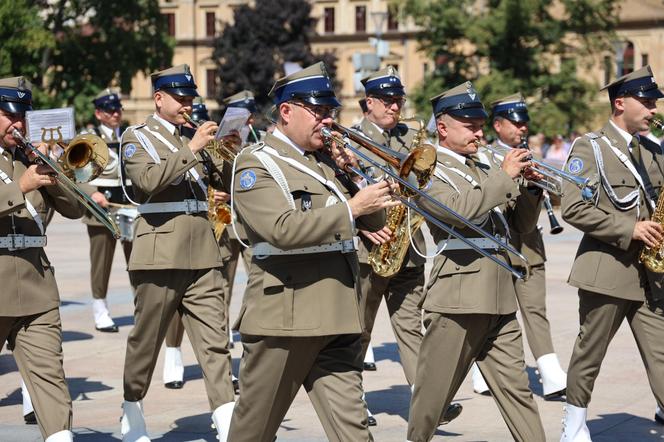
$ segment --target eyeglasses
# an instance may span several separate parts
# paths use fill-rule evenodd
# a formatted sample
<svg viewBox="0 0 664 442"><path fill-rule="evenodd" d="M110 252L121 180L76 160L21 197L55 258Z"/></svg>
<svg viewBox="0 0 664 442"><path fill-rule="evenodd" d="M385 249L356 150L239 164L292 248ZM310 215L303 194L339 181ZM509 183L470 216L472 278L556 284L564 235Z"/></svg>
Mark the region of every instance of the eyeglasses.
<svg viewBox="0 0 664 442"><path fill-rule="evenodd" d="M377 96L373 96L371 97L378 100L386 107L391 107L395 103L398 107L402 107L406 102L406 98L404 97L397 97Z"/></svg>
<svg viewBox="0 0 664 442"><path fill-rule="evenodd" d="M293 101L291 103L308 111L314 118L318 120L322 120L327 118L336 119L340 110L336 107L322 106L306 105L303 103Z"/></svg>

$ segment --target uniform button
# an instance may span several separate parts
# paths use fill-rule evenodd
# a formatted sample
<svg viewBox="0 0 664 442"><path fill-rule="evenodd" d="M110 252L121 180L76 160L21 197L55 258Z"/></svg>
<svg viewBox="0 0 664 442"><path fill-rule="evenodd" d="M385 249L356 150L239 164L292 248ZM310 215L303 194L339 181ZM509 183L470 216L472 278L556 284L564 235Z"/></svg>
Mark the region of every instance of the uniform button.
<svg viewBox="0 0 664 442"><path fill-rule="evenodd" d="M455 270L460 270L460 266L456 265L455 268Z"/></svg>
<svg viewBox="0 0 664 442"><path fill-rule="evenodd" d="M308 190L308 186L305 185L304 188L306 190Z"/></svg>
<svg viewBox="0 0 664 442"><path fill-rule="evenodd" d="M335 237L336 240L340 240L341 238L341 234L339 233L335 233L334 237Z"/></svg>
<svg viewBox="0 0 664 442"><path fill-rule="evenodd" d="M185 164L187 164L187 160L186 159L182 159L182 163Z"/></svg>
<svg viewBox="0 0 664 442"><path fill-rule="evenodd" d="M153 225L151 228L152 231L155 231L155 227Z"/></svg>
<svg viewBox="0 0 664 442"><path fill-rule="evenodd" d="M13 202L12 200L8 200L7 204L10 206L13 206Z"/></svg>
<svg viewBox="0 0 664 442"><path fill-rule="evenodd" d="M623 178L622 183L623 184L625 184L625 180Z"/></svg>
<svg viewBox="0 0 664 442"><path fill-rule="evenodd" d="M512 196L512 194L508 192L506 195L507 198L511 198Z"/></svg>

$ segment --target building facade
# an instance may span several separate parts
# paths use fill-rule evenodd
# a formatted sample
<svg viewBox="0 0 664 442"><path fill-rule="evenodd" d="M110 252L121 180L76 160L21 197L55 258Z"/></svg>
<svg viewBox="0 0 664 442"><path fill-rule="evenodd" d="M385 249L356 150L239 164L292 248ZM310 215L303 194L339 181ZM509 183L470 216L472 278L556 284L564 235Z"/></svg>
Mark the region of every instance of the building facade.
<svg viewBox="0 0 664 442"><path fill-rule="evenodd" d="M313 53L332 52L338 57L337 76L343 85L340 94L344 106L340 118L342 124L350 125L361 117L358 101L362 96L359 78L373 68L381 68L391 64L397 68L408 92L419 84L434 65L418 47L416 36L418 29L412 22L402 20L388 8L389 0L311 0L313 17L317 20L316 33L311 39ZM169 32L176 42L172 65L188 63L196 79L201 95L205 97L208 108L214 110L219 107L215 97L218 80L212 55L214 39L226 24L232 23L234 10L241 5L252 4L252 0L160 0L160 6L169 23ZM599 55L591 68L580 66L582 76L600 85L605 84L621 72L626 73L647 64L651 65L660 83L664 85L664 61L658 55L664 52L664 4L659 0L623 0L621 4L620 19L613 53ZM125 98L125 117L132 123L143 121L147 115L153 112L152 90L149 78L139 73L133 80L131 94ZM405 116L413 115L414 111L407 102L404 112Z"/></svg>

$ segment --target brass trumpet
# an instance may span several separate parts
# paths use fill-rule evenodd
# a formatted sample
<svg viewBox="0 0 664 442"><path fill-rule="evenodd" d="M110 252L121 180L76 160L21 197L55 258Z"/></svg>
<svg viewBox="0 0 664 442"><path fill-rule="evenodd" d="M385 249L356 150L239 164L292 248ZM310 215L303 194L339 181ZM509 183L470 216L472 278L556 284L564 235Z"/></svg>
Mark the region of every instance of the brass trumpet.
<svg viewBox="0 0 664 442"><path fill-rule="evenodd" d="M420 190L420 178L412 169L406 173L397 173L366 155L362 151L351 144L348 139L356 143L400 170L402 166L401 154L375 142L364 135L358 132L333 122L331 127L323 127L320 132L324 139L328 139L348 149L364 161L375 167L398 183L403 192L426 200L448 213L460 223L476 232L494 244L496 248L513 254L523 261L525 270L529 269L527 258L507 243L502 241L426 193ZM401 194L393 195L404 205L423 217L429 222L454 237L458 239L481 255L490 259L513 274L516 278L523 279L527 278L527 274L522 273L505 262L478 246L458 232L452 227L439 220L413 203L410 198ZM362 177L372 184L377 181L358 168L349 165L348 170ZM332 134L333 130L342 134L342 137Z"/></svg>
<svg viewBox="0 0 664 442"><path fill-rule="evenodd" d="M567 181L575 185L581 192L582 198L586 201L592 200L596 194L598 185L597 178L583 178L572 175L560 169L554 167L541 160L539 160L530 155L529 161L534 165L529 168L545 177L543 181L533 181L532 184L541 188L551 193L559 196L563 196L562 181ZM496 147L489 145L481 146L478 139L476 143L479 148L484 148L500 158L503 158L512 147Z"/></svg>
<svg viewBox="0 0 664 442"><path fill-rule="evenodd" d="M12 136L17 140L19 145L26 153L31 152L37 156L35 163L49 166L53 171L55 177L61 185L63 189L85 206L87 210L107 228L108 228L116 239L120 237L120 231L114 219L102 208L98 205L84 192L75 184L88 182L100 175L108 161L108 148L105 142L98 136L91 134L78 135L66 146L59 144L65 150L56 162L39 150L22 135L20 131L13 129Z"/></svg>

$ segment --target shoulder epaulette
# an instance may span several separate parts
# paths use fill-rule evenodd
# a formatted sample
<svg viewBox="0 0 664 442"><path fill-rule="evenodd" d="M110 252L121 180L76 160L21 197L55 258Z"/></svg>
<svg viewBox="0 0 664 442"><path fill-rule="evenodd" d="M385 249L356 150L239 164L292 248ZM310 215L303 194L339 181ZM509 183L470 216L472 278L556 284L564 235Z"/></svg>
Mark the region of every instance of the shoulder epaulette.
<svg viewBox="0 0 664 442"><path fill-rule="evenodd" d="M246 150L248 150L252 153L260 150L264 148L265 144L263 141L261 141L257 143L246 147Z"/></svg>
<svg viewBox="0 0 664 442"><path fill-rule="evenodd" d="M594 132L589 132L584 135L586 136L592 140L592 139L596 139L601 138L600 135L599 135Z"/></svg>

